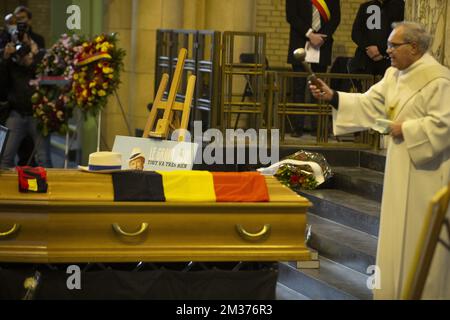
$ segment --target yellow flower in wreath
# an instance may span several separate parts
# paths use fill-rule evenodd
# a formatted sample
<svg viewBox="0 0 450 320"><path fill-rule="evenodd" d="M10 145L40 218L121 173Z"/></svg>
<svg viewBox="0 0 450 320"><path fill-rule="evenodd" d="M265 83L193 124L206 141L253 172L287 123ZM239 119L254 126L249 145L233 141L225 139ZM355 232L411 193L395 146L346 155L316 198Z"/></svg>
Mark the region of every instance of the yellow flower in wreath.
<svg viewBox="0 0 450 320"><path fill-rule="evenodd" d="M102 43L100 42L104 41L104 36L102 35L103 36L98 36L95 41L98 43Z"/></svg>
<svg viewBox="0 0 450 320"><path fill-rule="evenodd" d="M101 51L104 52L108 52L110 48L110 46L109 42L105 42L99 47L101 47Z"/></svg>
<svg viewBox="0 0 450 320"><path fill-rule="evenodd" d="M103 73L108 74L110 74L114 72L114 69L113 69L109 67L104 67L103 69Z"/></svg>
<svg viewBox="0 0 450 320"><path fill-rule="evenodd" d="M104 90L100 90L99 92L98 90L98 96L102 97L105 96L106 96L106 92Z"/></svg>

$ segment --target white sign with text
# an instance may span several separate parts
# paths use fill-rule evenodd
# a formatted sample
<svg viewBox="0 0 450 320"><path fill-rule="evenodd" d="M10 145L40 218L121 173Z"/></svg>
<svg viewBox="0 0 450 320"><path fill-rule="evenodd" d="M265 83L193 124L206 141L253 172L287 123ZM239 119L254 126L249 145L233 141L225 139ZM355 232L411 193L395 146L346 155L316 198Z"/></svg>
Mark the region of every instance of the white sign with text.
<svg viewBox="0 0 450 320"><path fill-rule="evenodd" d="M140 138L125 136L116 136L112 152L120 153L122 156L122 169L124 170L129 169L129 161L134 149L139 149L145 159L144 166L144 170L174 171L181 170L192 170L198 147L197 143L171 141L165 140L159 140L148 138Z"/></svg>

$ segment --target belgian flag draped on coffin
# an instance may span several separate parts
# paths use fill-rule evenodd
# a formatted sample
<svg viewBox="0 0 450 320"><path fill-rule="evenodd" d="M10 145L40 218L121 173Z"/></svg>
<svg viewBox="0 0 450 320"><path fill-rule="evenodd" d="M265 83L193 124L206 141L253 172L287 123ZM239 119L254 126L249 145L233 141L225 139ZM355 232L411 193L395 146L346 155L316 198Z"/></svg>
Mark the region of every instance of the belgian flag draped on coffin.
<svg viewBox="0 0 450 320"><path fill-rule="evenodd" d="M256 172L228 173L213 173L205 171L185 171L163 172L135 171L125 171L121 172L113 173L114 197L115 201L156 201L179 202L265 202L269 201L269 195L264 176Z"/></svg>

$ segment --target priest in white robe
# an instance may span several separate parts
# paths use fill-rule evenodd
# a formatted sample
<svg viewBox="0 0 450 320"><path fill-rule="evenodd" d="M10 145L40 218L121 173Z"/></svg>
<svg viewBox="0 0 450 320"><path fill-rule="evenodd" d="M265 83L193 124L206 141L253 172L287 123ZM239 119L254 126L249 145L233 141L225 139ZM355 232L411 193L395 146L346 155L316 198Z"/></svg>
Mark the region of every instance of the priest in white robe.
<svg viewBox="0 0 450 320"><path fill-rule="evenodd" d="M376 262L380 272L381 287L374 290L374 299L400 299L410 271L429 204L434 194L449 182L450 168L450 70L438 63L428 52L431 38L422 25L412 22L403 22L396 24L388 40L387 52L391 60L391 66L386 72L383 79L372 87L364 94L337 92L328 87L322 80L321 87L310 85L313 96L330 102L333 107L333 128L335 135L350 133L375 127L376 119L385 119L393 121L389 126L388 144L377 256ZM426 299L450 299L450 252L443 246L438 243L422 297ZM442 230L441 237L444 241L449 242L447 230Z"/></svg>

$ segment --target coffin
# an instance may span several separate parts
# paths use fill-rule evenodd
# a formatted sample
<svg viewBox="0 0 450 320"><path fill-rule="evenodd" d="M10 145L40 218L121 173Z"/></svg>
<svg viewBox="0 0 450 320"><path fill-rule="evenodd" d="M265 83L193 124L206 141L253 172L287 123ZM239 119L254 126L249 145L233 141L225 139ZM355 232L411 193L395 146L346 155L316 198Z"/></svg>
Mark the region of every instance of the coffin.
<svg viewBox="0 0 450 320"><path fill-rule="evenodd" d="M48 169L49 188L47 194L18 193L18 175L13 171L0 171L0 262L41 263L128 262L144 261L149 262L214 261L299 261L311 259L311 254L305 244L306 212L311 203L271 177L266 178L271 202L259 203L178 203L156 202L115 202L111 175L87 173L74 170Z"/></svg>

